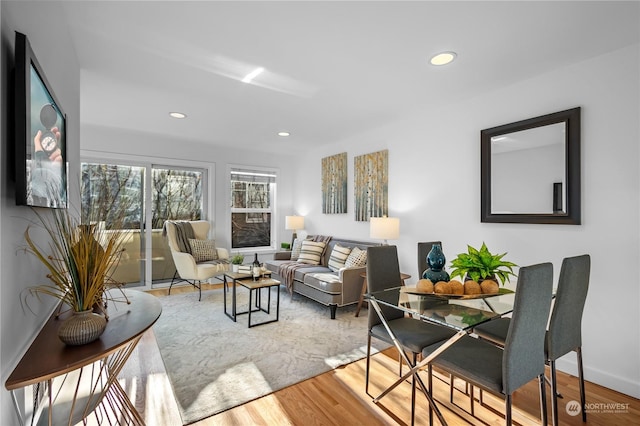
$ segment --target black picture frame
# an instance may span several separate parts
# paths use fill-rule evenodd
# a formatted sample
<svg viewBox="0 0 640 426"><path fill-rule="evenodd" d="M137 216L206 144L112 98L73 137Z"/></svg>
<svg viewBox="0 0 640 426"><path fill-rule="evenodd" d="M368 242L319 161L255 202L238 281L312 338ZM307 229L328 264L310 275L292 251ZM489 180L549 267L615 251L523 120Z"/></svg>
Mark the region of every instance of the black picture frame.
<svg viewBox="0 0 640 426"><path fill-rule="evenodd" d="M15 158L16 204L36 207L59 208L68 208L67 181L66 128L66 115L52 89L33 51L26 35L16 32L15 45L15 91L14 95L15 107Z"/></svg>
<svg viewBox="0 0 640 426"><path fill-rule="evenodd" d="M576 107L570 109L532 118L487 129L481 130L481 223L518 223L543 224L581 225L581 217L581 107ZM526 213L522 214L510 213L497 213L492 210L492 138L498 137L531 129L552 125L557 123L564 123L565 128L564 145L564 176L566 184L560 187L554 186L551 190L557 191L553 196L553 211L546 214Z"/></svg>

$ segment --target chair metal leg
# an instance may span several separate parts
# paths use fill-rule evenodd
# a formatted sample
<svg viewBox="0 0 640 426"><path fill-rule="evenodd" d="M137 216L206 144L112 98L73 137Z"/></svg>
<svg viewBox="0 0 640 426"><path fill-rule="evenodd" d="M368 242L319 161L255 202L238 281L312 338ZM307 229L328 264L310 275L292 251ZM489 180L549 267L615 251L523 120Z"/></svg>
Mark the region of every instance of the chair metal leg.
<svg viewBox="0 0 640 426"><path fill-rule="evenodd" d="M475 410L474 391L474 386L467 383L469 388L470 400L470 411L472 416L475 416Z"/></svg>
<svg viewBox="0 0 640 426"><path fill-rule="evenodd" d="M511 426L512 424L512 397L510 394L505 396L505 425L507 426Z"/></svg>
<svg viewBox="0 0 640 426"><path fill-rule="evenodd" d="M170 284L169 290L168 291L168 295L170 295L171 289L175 281L178 277L178 272L176 271L175 270L174 275Z"/></svg>
<svg viewBox="0 0 640 426"><path fill-rule="evenodd" d="M547 416L546 393L546 386L544 373L538 377L539 383L540 402L541 410L541 424L546 426L548 421Z"/></svg>
<svg viewBox="0 0 640 426"><path fill-rule="evenodd" d="M558 426L559 422L558 413L557 390L557 385L556 372L555 361L551 360L549 363L550 369L550 381L551 401L552 423L554 426Z"/></svg>
<svg viewBox="0 0 640 426"><path fill-rule="evenodd" d="M582 421L585 422L587 421L587 415L585 410L586 408L586 397L585 388L583 367L581 347L578 347L576 350L578 367L580 390L581 403L582 413Z"/></svg>
<svg viewBox="0 0 640 426"><path fill-rule="evenodd" d="M414 377L411 378L412 386L412 390L411 411L411 425L413 426L415 423L415 403L416 385L416 381ZM415 366L416 364L416 353L413 353L412 361L413 365L411 367Z"/></svg>
<svg viewBox="0 0 640 426"><path fill-rule="evenodd" d="M433 389L432 380L432 368L431 364L427 364L428 378L428 382L429 390ZM433 408L429 402L429 426L433 426Z"/></svg>
<svg viewBox="0 0 640 426"><path fill-rule="evenodd" d="M368 335L367 344L366 364L365 377L365 392L368 396L369 394L368 390L369 380L370 357L371 341L371 335Z"/></svg>

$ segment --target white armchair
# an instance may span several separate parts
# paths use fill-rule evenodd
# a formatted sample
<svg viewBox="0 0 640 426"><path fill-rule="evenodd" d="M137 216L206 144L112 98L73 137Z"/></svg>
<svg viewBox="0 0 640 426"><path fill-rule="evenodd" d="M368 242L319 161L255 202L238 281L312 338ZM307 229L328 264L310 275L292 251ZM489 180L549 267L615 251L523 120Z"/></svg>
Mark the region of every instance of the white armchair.
<svg viewBox="0 0 640 426"><path fill-rule="evenodd" d="M167 221L165 226L168 243L176 268L176 276L173 278L169 288L169 295L174 282L185 281L199 290L199 301L201 298L201 282L221 274L229 269L229 252L224 248L214 247L217 254L217 259L202 261L198 262L194 256L190 253L181 251L177 235L177 227L175 222ZM200 240L207 240L210 224L205 220L189 221L193 230L195 239Z"/></svg>

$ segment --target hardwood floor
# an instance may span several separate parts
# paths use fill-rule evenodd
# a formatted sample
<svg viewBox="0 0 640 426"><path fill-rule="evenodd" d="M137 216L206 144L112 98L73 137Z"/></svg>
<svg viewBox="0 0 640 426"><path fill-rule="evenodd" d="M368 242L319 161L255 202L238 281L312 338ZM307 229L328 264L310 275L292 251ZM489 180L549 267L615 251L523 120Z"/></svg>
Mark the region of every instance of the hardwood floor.
<svg viewBox="0 0 640 426"><path fill-rule="evenodd" d="M365 359L313 378L195 423L194 426L240 425L410 425L410 383L403 383L376 405L364 391ZM121 374L121 382L149 425L181 425L180 418L171 386L165 373L153 332L149 329ZM505 424L501 414L504 410L503 400L484 393L484 406L475 403L475 418L465 413L469 406L469 398L461 392L455 391L454 401L462 408L449 404L449 385L441 374L434 378L434 395L446 420L451 425L483 424L496 425ZM588 382L586 388L588 405L592 408L587 417L587 425L623 425L640 424L640 400L616 392ZM514 394L514 423L522 425L540 424L539 415L538 384L534 380ZM372 356L369 390L372 395L377 395L395 380L397 372L397 358L394 349ZM559 400L560 425L582 425L581 416L570 416L565 409L566 401L579 400L578 379L565 373L558 373L559 390L565 398ZM416 399L416 425L428 425L428 406L424 394L418 393ZM622 412L607 412L605 404L621 404ZM166 294L166 290L152 290L155 295L162 296ZM193 291L190 287L182 287L171 291ZM464 389L463 383L457 383L457 387ZM363 335L363 346L367 342Z"/></svg>

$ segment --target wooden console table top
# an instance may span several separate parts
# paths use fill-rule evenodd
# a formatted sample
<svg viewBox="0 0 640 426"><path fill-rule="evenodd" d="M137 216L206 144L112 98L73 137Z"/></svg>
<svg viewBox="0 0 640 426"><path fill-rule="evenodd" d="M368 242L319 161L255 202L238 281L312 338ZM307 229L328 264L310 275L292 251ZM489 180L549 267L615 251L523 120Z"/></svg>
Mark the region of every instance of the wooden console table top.
<svg viewBox="0 0 640 426"><path fill-rule="evenodd" d="M59 339L57 334L62 318L66 318L71 312L63 313L58 320L53 314L38 334L5 383L6 390L13 390L57 377L90 364L104 358L139 336L152 326L159 317L162 310L159 300L154 296L140 291L123 290L131 303L127 304L119 290L112 290L112 295L116 300L108 300L108 308L109 319L105 330L99 339L89 344L78 346L67 346Z"/></svg>

